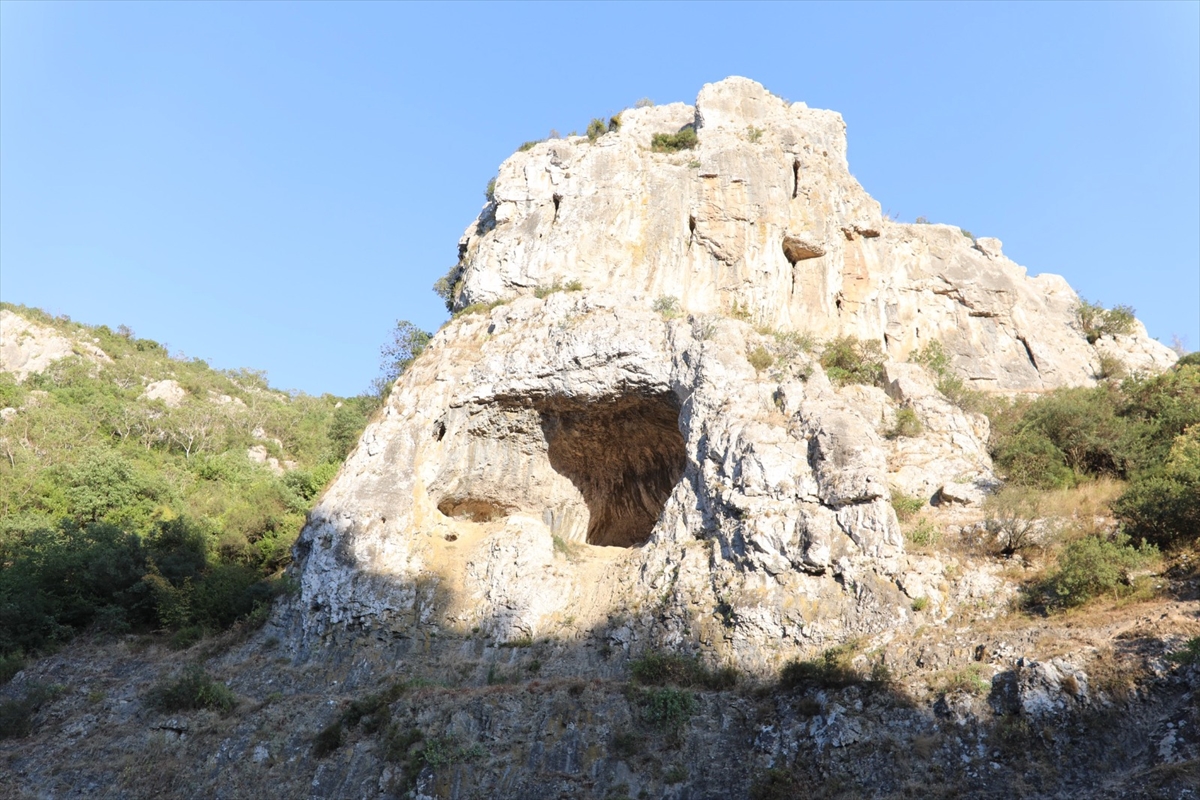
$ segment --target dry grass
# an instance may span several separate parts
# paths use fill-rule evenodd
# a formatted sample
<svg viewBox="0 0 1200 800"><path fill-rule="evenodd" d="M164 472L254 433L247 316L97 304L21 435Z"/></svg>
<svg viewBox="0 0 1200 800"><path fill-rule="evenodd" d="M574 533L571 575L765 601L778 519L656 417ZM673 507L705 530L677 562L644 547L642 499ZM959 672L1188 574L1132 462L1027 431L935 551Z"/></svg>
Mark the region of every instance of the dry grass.
<svg viewBox="0 0 1200 800"><path fill-rule="evenodd" d="M1040 493L1039 507L1042 514L1048 517L1077 520L1083 522L1092 520L1098 517L1111 517L1110 505L1126 488L1125 482L1109 478L1100 478L1069 489L1048 490Z"/></svg>

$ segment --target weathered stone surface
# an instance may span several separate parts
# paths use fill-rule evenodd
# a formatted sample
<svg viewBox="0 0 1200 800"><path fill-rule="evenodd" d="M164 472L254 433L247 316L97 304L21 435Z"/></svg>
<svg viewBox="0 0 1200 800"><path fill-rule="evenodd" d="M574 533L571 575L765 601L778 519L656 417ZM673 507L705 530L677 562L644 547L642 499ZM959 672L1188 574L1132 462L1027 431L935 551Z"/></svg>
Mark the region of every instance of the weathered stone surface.
<svg viewBox="0 0 1200 800"><path fill-rule="evenodd" d="M551 635L595 642L574 652L669 646L759 671L847 639L915 625L913 601L923 597L942 619L959 599L936 559L908 555L890 499L893 490L946 504L977 504L996 484L987 450L988 422L946 400L925 368L902 362L914 349L939 340L957 372L976 388L1015 392L1091 383L1102 351L1089 345L1075 321L1076 294L1056 275L1033 277L1004 257L998 239L971 240L953 226L890 223L848 172L842 118L774 97L753 81L736 78L703 87L694 108L680 104L625 111L618 132L542 142L502 164L493 199L462 239L457 305L502 303L448 322L404 375L312 515L298 546L300 592L280 618L303 649L345 629L383 631L402 637L475 630L510 643ZM887 356L885 388L833 385L813 356L773 335L793 329L822 337L853 335L880 342ZM1103 345L1144 370L1168 363L1170 353L1138 332ZM694 125L700 141L694 151L652 153L649 138ZM655 313L656 299L678 297L684 313ZM895 421L903 406L921 423L898 434Z"/></svg>
<svg viewBox="0 0 1200 800"><path fill-rule="evenodd" d="M187 395L187 391L176 381L172 379L164 379L147 384L140 399L161 401L166 407L175 408L181 406Z"/></svg>
<svg viewBox="0 0 1200 800"><path fill-rule="evenodd" d="M460 241L462 278L458 307L531 293L537 286L579 279L587 290L616 290L631 304L648 306L659 296L675 296L694 313L739 312L774 328L808 331L823 337L847 334L879 341L896 361L932 340L942 340L959 372L978 388L1013 392L1091 383L1098 368L1097 350L1087 343L1074 318L1077 296L1058 275L1030 276L1003 255L998 238L971 239L951 225L909 225L889 221L848 171L844 122L838 114L787 103L751 80L732 78L702 88L694 108L678 104L624 111L621 128L590 143L585 137L551 140L512 156L500 166L494 198ZM1148 371L1167 367L1175 356L1140 329L1110 349L1132 369ZM652 133L670 133L695 124L699 142L695 150L670 153L650 151Z"/></svg>
<svg viewBox="0 0 1200 800"><path fill-rule="evenodd" d="M78 354L98 364L111 362L110 358L99 348L92 343L69 339L48 326L41 325L23 316L6 309L0 309L0 371L13 373L19 383L30 375L42 372L53 362L72 355Z"/></svg>

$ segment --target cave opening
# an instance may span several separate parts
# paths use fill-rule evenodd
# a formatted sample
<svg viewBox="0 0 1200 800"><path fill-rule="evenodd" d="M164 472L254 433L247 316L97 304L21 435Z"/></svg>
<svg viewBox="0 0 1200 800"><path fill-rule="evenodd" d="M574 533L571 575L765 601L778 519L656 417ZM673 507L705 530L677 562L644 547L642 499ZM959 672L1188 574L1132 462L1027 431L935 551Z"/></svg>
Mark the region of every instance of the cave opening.
<svg viewBox="0 0 1200 800"><path fill-rule="evenodd" d="M633 547L646 543L674 487L683 474L686 458L685 443L678 426L679 405L674 393L647 395L627 395L601 400L554 399L538 410L552 468L570 480L581 494L588 510L586 541L589 545Z"/></svg>

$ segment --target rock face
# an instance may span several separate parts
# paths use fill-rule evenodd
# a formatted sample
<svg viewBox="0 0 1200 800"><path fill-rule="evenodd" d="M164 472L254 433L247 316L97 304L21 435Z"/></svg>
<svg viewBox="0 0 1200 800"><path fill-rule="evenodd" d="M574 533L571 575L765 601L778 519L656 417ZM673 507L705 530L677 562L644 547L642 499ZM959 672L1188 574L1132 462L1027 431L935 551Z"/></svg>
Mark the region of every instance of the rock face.
<svg viewBox="0 0 1200 800"><path fill-rule="evenodd" d="M702 88L695 108L679 104L625 111L615 133L543 142L503 163L491 201L460 243L455 305L496 304L452 319L397 383L384 408L310 518L297 546L300 592L278 619L303 649L345 629L406 638L477 630L504 643L549 636L583 641L576 654L667 645L756 671L853 637L897 631L912 623L916 599L935 617L948 613L946 582L936 559L909 558L890 500L893 489L947 503L976 503L995 482L987 452L987 420L949 403L923 368L902 362L915 349L939 340L959 373L974 387L1011 393L1090 383L1100 360L1075 321L1076 295L1059 276L1027 277L992 238L974 241L952 226L889 223L847 170L844 124L838 114L786 103L750 80L733 78ZM888 358L884 388L833 385L798 335L821 339L848 334L879 343ZM1138 328L1136 334L1097 343L1134 370L1159 370L1174 357ZM660 154L649 149L651 136L692 125L699 139L695 150ZM919 436L888 438L902 407L921 422Z"/></svg>
<svg viewBox="0 0 1200 800"><path fill-rule="evenodd" d="M30 375L42 372L55 361L77 353L97 363L103 363L112 361L101 349L90 343L71 340L61 335L51 328L37 323L7 309L1 309L0 314L0 371L12 373L19 383Z"/></svg>
<svg viewBox="0 0 1200 800"><path fill-rule="evenodd" d="M493 200L461 240L461 306L531 293L537 286L578 279L588 289L615 289L632 305L648 305L661 295L675 296L691 313L740 313L774 328L805 330L822 337L850 334L882 343L889 356L900 361L927 342L939 339L953 356L955 368L978 389L1037 390L1088 383L1099 370L1099 352L1082 337L1073 310L1079 299L1060 276L1027 277L1025 270L1003 256L998 238L971 239L955 226L898 224L882 218L880 207L849 173L844 123L838 114L779 99L751 80L732 78L702 88L694 108L681 104L626 110L619 129L590 143L585 137L550 140L509 158L499 169ZM1136 335L1107 343L1130 369L1157 370L1173 363L1170 349L1148 339L1139 326ZM671 133L694 125L699 145L677 153L654 153L648 146L654 133Z"/></svg>

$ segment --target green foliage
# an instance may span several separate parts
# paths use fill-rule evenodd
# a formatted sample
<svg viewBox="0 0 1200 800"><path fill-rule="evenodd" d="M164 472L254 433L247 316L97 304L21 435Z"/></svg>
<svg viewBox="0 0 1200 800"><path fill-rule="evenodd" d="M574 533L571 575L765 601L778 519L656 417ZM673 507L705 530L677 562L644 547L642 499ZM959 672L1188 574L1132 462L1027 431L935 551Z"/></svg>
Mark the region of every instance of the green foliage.
<svg viewBox="0 0 1200 800"><path fill-rule="evenodd" d="M1200 636L1192 638L1186 642L1181 650L1175 651L1167 654L1168 659L1177 663L1185 665L1196 664L1200 664Z"/></svg>
<svg viewBox="0 0 1200 800"><path fill-rule="evenodd" d="M1135 318L1134 309L1126 305L1118 305L1111 309L1105 309L1103 305L1089 302L1082 297L1075 311L1077 320L1089 343L1095 343L1100 337L1127 334L1132 331Z"/></svg>
<svg viewBox="0 0 1200 800"><path fill-rule="evenodd" d="M975 695L985 694L991 687L991 682L983 676L983 665L976 663L972 663L961 669L954 670L942 676L938 688L942 694L951 693L965 693Z"/></svg>
<svg viewBox="0 0 1200 800"><path fill-rule="evenodd" d="M1145 565L1159 555L1156 547L1146 544L1136 547L1131 544L1129 536L1119 533L1111 538L1089 535L1071 542L1058 556L1058 567L1045 582L1051 603L1077 607L1098 596L1111 593L1115 597L1132 588L1130 572Z"/></svg>
<svg viewBox="0 0 1200 800"><path fill-rule="evenodd" d="M749 792L749 800L790 800L802 796L800 787L790 772L785 769L777 767L768 770L755 778L751 785Z"/></svg>
<svg viewBox="0 0 1200 800"><path fill-rule="evenodd" d="M372 398L315 397L271 391L262 372L248 369L217 371L201 360L167 357L166 348L129 331L87 326L4 304L16 313L42 320L66 337L96 342L113 360L100 367L78 356L61 359L19 387L0 374L0 390L18 412L5 428L21 435L0 437L0 658L20 651L32 655L88 626L105 633L153 629L166 624L182 643L260 612L278 589L272 577L284 564L307 511L357 437L374 407ZM172 379L188 390L178 408L141 397L147 382ZM248 446L262 445L272 457L297 463L295 471L279 478L246 457Z"/></svg>
<svg viewBox="0 0 1200 800"><path fill-rule="evenodd" d="M751 366L758 372L760 372L774 365L776 358L764 347L759 345L748 352L746 357Z"/></svg>
<svg viewBox="0 0 1200 800"><path fill-rule="evenodd" d="M1113 504L1113 510L1126 532L1132 536L1162 547L1200 541L1200 425L1195 425L1176 438L1165 464L1140 474Z"/></svg>
<svg viewBox="0 0 1200 800"><path fill-rule="evenodd" d="M589 141L594 142L601 136L608 132L609 128L603 118L593 118L587 127L586 134Z"/></svg>
<svg viewBox="0 0 1200 800"><path fill-rule="evenodd" d="M237 699L231 690L222 683L213 679L200 664L193 664L186 667L182 673L173 680L165 680L155 685L149 692L146 699L149 706L163 712L169 713L188 710L209 709L224 713L231 711L237 705Z"/></svg>
<svg viewBox="0 0 1200 800"><path fill-rule="evenodd" d="M851 336L834 339L826 343L821 354L820 361L827 375L832 382L838 385L854 383L869 385L882 386L883 380L883 364L884 358L880 344L876 341L863 341Z"/></svg>
<svg viewBox="0 0 1200 800"><path fill-rule="evenodd" d="M893 490L891 493L891 503L899 521L906 522L917 514L925 506L926 502L924 498L912 496Z"/></svg>
<svg viewBox="0 0 1200 800"><path fill-rule="evenodd" d="M418 358L432 338L432 334L422 330L407 320L397 320L389 341L381 347L381 379L389 385L402 375L407 368Z"/></svg>
<svg viewBox="0 0 1200 800"><path fill-rule="evenodd" d="M461 289L464 265L461 261L452 266L447 272L434 283L432 289L443 301L448 312L453 312L455 302Z"/></svg>
<svg viewBox="0 0 1200 800"><path fill-rule="evenodd" d="M329 724L314 736L312 742L312 755L319 759L324 758L340 748L345 738L345 729L340 719Z"/></svg>
<svg viewBox="0 0 1200 800"><path fill-rule="evenodd" d="M854 667L852 662L857 650L856 643L851 642L826 650L820 658L807 660L794 660L787 663L781 670L779 684L783 690L796 690L813 688L826 689L842 688L865 682L866 678Z"/></svg>
<svg viewBox="0 0 1200 800"><path fill-rule="evenodd" d="M925 595L912 600L911 609L915 612L919 612L925 609L928 605L929 600Z"/></svg>
<svg viewBox="0 0 1200 800"><path fill-rule="evenodd" d="M526 152L530 150L537 145L546 140L543 139L541 140L532 140L524 142L518 147L518 152Z"/></svg>
<svg viewBox="0 0 1200 800"><path fill-rule="evenodd" d="M938 530L935 527L928 519L921 519L916 526L904 532L908 541L917 546L922 547L928 547L934 545L940 537Z"/></svg>
<svg viewBox="0 0 1200 800"><path fill-rule="evenodd" d="M647 97L642 97L635 103L634 107L639 109L644 108L651 107L655 106L654 101Z"/></svg>
<svg viewBox="0 0 1200 800"><path fill-rule="evenodd" d="M507 304L510 301L503 299L485 303L483 302L473 303L458 310L453 313L453 318L488 312L497 307Z"/></svg>
<svg viewBox="0 0 1200 800"><path fill-rule="evenodd" d="M560 292L574 292L583 290L583 283L576 278L564 284L561 280L556 279L552 284L546 285L540 285L535 288L535 297L542 299L552 294Z"/></svg>
<svg viewBox="0 0 1200 800"><path fill-rule="evenodd" d="M0 701L0 740L26 737L32 729L34 715L46 704L61 693L62 688L58 686L48 686L40 684L35 684L26 688L22 695L16 699Z"/></svg>
<svg viewBox="0 0 1200 800"><path fill-rule="evenodd" d="M923 426L914 409L910 407L902 407L897 411L893 427L885 434L889 439L918 437L923 431Z"/></svg>
<svg viewBox="0 0 1200 800"><path fill-rule="evenodd" d="M494 177L489 180L485 189L485 199L490 204L496 202L495 193L497 178Z"/></svg>
<svg viewBox="0 0 1200 800"><path fill-rule="evenodd" d="M1068 487L1084 477L1107 475L1121 479L1163 477L1163 469L1175 440L1191 426L1200 424L1200 366L1179 365L1153 378L1131 378L1120 383L1088 388L1059 389L1031 401L993 410L991 450L997 466L1006 473L1010 482L1042 488ZM1188 473L1184 466L1179 475Z"/></svg>
<svg viewBox="0 0 1200 800"><path fill-rule="evenodd" d="M665 295L657 298L652 305L653 310L661 315L665 319L672 319L679 316L681 312L680 302L678 298L673 296Z"/></svg>
<svg viewBox="0 0 1200 800"><path fill-rule="evenodd" d="M688 690L670 687L661 687L638 692L634 695L643 721L660 732L677 735L690 718L697 712L698 706L694 694Z"/></svg>
<svg viewBox="0 0 1200 800"><path fill-rule="evenodd" d="M746 132L746 138L751 143L757 143L761 140L764 130L753 126L748 126Z"/></svg>
<svg viewBox="0 0 1200 800"><path fill-rule="evenodd" d="M6 655L0 656L0 685L5 684L24 668L26 663L24 655L21 651L17 650Z"/></svg>
<svg viewBox="0 0 1200 800"><path fill-rule="evenodd" d="M695 657L663 652L650 652L631 663L631 672L635 681L645 685L657 686L672 685L683 687L695 687L718 691L732 688L737 682L737 673L731 666L712 671L706 667Z"/></svg>
<svg viewBox="0 0 1200 800"><path fill-rule="evenodd" d="M676 152L687 149L694 149L698 143L698 138L693 125L689 125L675 133L661 133L653 134L651 140L651 148L653 152L665 153Z"/></svg>
<svg viewBox="0 0 1200 800"><path fill-rule="evenodd" d="M924 347L910 354L910 361L920 364L934 374L937 390L953 403L966 410L978 411L983 401L982 393L969 389L962 378L954 372L950 357L939 340L932 340Z"/></svg>

